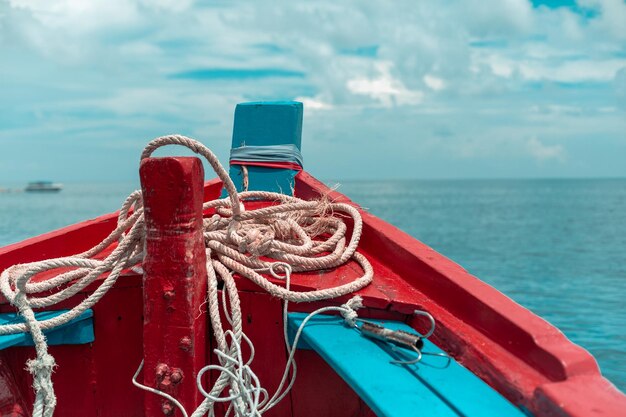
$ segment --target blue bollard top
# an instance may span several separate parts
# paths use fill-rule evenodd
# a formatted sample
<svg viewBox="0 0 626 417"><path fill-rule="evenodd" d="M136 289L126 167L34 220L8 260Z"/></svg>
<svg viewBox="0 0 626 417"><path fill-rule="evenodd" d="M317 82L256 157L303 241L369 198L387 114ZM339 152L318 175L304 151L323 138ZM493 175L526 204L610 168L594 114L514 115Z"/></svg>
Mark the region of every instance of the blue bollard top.
<svg viewBox="0 0 626 417"><path fill-rule="evenodd" d="M298 161L301 168L301 158L300 154L303 113L303 104L295 101L276 101L274 102L253 102L241 103L236 105L232 141L232 149L238 148L236 155L245 155L241 147L251 147L251 151L258 157L279 162L285 162L287 167L283 168L269 167L256 165L258 158L250 157L250 164L244 164L247 172L248 190L270 191L291 194L295 183L295 177L299 170L294 168L293 163L289 166L289 162ZM241 164L235 165L231 164L229 173L239 191L244 189L244 170ZM273 151L277 155L270 155Z"/></svg>
<svg viewBox="0 0 626 417"><path fill-rule="evenodd" d="M232 141L232 148L240 147L244 145L255 146L292 144L301 150L301 139L303 115L303 104L295 101L277 101L275 102L255 102L241 103L236 105Z"/></svg>

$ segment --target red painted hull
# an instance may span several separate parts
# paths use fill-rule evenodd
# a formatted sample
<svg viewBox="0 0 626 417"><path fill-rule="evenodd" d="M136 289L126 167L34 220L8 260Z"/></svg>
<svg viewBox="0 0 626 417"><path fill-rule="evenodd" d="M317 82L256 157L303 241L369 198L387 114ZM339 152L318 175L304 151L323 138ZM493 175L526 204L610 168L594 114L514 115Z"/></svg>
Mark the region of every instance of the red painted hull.
<svg viewBox="0 0 626 417"><path fill-rule="evenodd" d="M559 330L468 273L461 267L410 236L366 212L362 212L364 228L359 250L370 260L375 272L374 282L359 293L368 307L364 315L405 321L419 329L424 323L415 322L410 313L417 308L429 311L437 320L437 330L431 339L516 405L524 406L536 416L620 416L626 409L626 397L601 375L593 356L568 340ZM131 385L131 377L147 351L169 351L167 345L179 342L144 332L144 291L150 291L140 275L128 271L94 308L95 343L86 345L54 346L49 349L59 365L53 379L58 399L57 416L146 416L144 402L156 401ZM289 397L267 415L275 416L368 416L373 414L341 379L313 351L299 351L296 356L299 368L297 381ZM286 359L284 350L276 348L282 341L281 301L264 293L247 280L238 279L243 314L249 317L244 323L244 331L256 345L255 371L268 389L276 388ZM114 213L0 249L0 271L14 264L80 253L101 241L115 227L117 219ZM20 347L0 351L0 416L27 416L33 400L30 376L23 370L25 361L34 355L33 349ZM307 274L295 275L292 282L295 289L303 290L330 287L358 277L361 272L355 265L347 264L322 276ZM325 186L303 171L296 178L296 197L312 199L329 192ZM206 339L206 345L198 346L190 362L205 363L209 361L212 341ZM204 186L204 201L217 198L221 191L221 182L209 181ZM94 288L95 284L58 307L72 307ZM320 304L293 304L292 310L311 311ZM350 202L345 196L331 191L331 197L337 201ZM4 300L0 300L0 312L14 311ZM200 331L206 334L206 324L202 324ZM347 296L332 303L346 302Z"/></svg>

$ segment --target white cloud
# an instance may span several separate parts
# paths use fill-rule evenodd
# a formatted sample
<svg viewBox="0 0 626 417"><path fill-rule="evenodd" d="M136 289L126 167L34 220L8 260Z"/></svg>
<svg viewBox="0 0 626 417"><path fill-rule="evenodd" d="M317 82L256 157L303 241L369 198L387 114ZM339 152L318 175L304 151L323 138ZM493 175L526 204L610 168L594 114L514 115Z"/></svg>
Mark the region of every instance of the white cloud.
<svg viewBox="0 0 626 417"><path fill-rule="evenodd" d="M34 17L44 25L68 33L88 33L104 28L120 28L137 23L142 18L135 2L120 0L92 0L88 1L76 0L59 0L55 1L39 0L9 0L10 4L16 8L23 9L30 11Z"/></svg>
<svg viewBox="0 0 626 417"><path fill-rule="evenodd" d="M373 78L359 77L348 80L346 85L350 92L354 94L368 96L378 101L384 106L389 107L395 104L402 105L406 104L413 105L420 103L423 96L422 92L415 90L410 90L405 87L402 82L391 75L391 71L393 64L389 62L381 62L376 65L379 74Z"/></svg>
<svg viewBox="0 0 626 417"><path fill-rule="evenodd" d="M521 34L529 33L533 29L535 17L532 6L530 2L526 0L471 0L464 3L460 8L461 13L465 17L467 24L471 31L482 36Z"/></svg>
<svg viewBox="0 0 626 417"><path fill-rule="evenodd" d="M579 82L593 81L608 82L613 80L618 71L626 65L626 59L607 59L602 61L592 60L577 60L566 62L551 66L542 63L532 62L523 62L519 64L518 68L522 76L529 80L547 80L572 83Z"/></svg>
<svg viewBox="0 0 626 417"><path fill-rule="evenodd" d="M305 109L314 110L329 110L333 108L333 105L328 103L324 101L322 97L309 97L302 96L294 98L297 101L302 102Z"/></svg>
<svg viewBox="0 0 626 417"><path fill-rule="evenodd" d="M423 80L426 85L426 86L435 91L439 91L445 89L446 85L445 81L442 79L438 77L429 74L425 74L427 75L424 75Z"/></svg>
<svg viewBox="0 0 626 417"><path fill-rule="evenodd" d="M526 148L529 154L534 158L539 161L555 160L560 161L565 161L566 153L564 147L560 145L546 145L539 140L535 136L531 138L526 141Z"/></svg>

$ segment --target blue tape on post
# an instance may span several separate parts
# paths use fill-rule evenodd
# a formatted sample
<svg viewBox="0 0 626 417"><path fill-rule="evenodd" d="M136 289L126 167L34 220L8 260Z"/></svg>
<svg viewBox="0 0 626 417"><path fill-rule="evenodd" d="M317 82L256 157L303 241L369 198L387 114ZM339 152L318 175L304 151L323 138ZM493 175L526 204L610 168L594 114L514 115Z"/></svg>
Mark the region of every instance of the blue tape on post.
<svg viewBox="0 0 626 417"><path fill-rule="evenodd" d="M303 159L299 149L294 144L286 144L284 145L250 146L246 145L238 148L232 148L230 154L230 160L256 162L287 162L299 165L301 167L303 167Z"/></svg>
<svg viewBox="0 0 626 417"><path fill-rule="evenodd" d="M78 317L58 327L44 331L48 345L83 344L89 343L95 341L93 326L93 311L89 308ZM34 346L30 333L18 333L9 335L0 335L0 350L14 346ZM22 323L24 319L16 313L2 313L0 316L0 326L5 324ZM47 311L35 313L35 317L40 321L53 318L68 311L69 310L60 310L56 311Z"/></svg>
<svg viewBox="0 0 626 417"><path fill-rule="evenodd" d="M405 416L496 417L526 417L524 413L470 371L454 361L449 362L441 357L424 356L421 362L414 365L401 365L389 363L394 359L411 360L415 354L402 355L397 351L393 351L387 344L363 337L357 330L345 326L341 317L325 315L318 315L309 320L302 333L298 348L313 349L341 376L378 416L395 417ZM307 313L290 313L288 317L289 331L292 339ZM410 326L399 322L375 320L369 320L390 329L415 332ZM426 339L423 351L428 352L443 352Z"/></svg>
<svg viewBox="0 0 626 417"><path fill-rule="evenodd" d="M246 147L261 147L281 145L295 146L299 154L301 147L301 139L303 112L303 106L301 102L285 101L277 102L255 102L238 104L235 110L235 116L231 149ZM248 173L248 190L279 192L285 194L291 194L295 183L295 177L298 171L293 169L272 168L252 165L247 167ZM243 187L243 174L241 165L231 165L229 173L239 192Z"/></svg>

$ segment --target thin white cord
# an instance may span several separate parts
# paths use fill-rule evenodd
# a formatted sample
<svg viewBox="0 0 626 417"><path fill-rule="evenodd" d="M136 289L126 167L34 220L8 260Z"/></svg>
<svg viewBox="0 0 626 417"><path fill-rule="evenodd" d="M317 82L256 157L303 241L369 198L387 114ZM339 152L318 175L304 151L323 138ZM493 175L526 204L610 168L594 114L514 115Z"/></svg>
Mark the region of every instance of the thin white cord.
<svg viewBox="0 0 626 417"><path fill-rule="evenodd" d="M137 378L142 369L144 364L144 360L142 360L138 368L132 378L132 383L137 387L148 392L158 395L170 401L180 410L184 417L189 417L186 411L180 402L170 395L164 392L159 390L142 384L137 382Z"/></svg>

